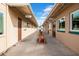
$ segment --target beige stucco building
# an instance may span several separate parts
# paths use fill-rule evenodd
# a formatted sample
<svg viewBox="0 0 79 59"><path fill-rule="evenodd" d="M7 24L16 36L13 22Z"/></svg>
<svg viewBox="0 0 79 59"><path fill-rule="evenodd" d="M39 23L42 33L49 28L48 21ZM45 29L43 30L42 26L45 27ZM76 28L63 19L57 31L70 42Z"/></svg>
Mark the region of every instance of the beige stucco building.
<svg viewBox="0 0 79 59"><path fill-rule="evenodd" d="M65 45L73 51L79 54L79 4L77 3L74 4L70 3L57 3L54 7L49 15L46 20L43 24L43 25L45 29L45 31L50 30L48 26L51 22L51 32L49 33L53 33L51 34L53 38L54 37Z"/></svg>
<svg viewBox="0 0 79 59"><path fill-rule="evenodd" d="M6 4L0 3L0 55L6 51L6 50L14 45L19 41L20 41L24 39L28 36L38 30L35 28L38 26L35 18L32 12L30 5L26 4Z"/></svg>

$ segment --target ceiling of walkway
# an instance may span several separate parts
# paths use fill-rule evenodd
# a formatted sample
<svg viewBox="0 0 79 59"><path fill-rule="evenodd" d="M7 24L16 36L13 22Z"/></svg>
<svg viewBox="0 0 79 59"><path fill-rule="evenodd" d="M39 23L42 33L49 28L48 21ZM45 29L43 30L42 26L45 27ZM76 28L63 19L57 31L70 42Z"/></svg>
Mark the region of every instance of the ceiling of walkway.
<svg viewBox="0 0 79 59"><path fill-rule="evenodd" d="M51 11L54 5L54 3L31 3L31 7L34 14L37 20L39 26L42 25L45 20Z"/></svg>

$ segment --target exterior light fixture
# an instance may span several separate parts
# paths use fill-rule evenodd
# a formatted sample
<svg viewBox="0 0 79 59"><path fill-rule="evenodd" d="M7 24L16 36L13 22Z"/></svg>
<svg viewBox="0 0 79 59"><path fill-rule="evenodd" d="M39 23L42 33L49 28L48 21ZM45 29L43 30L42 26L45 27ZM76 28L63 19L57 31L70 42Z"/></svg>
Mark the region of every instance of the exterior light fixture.
<svg viewBox="0 0 79 59"><path fill-rule="evenodd" d="M32 18L32 15L25 15L26 18Z"/></svg>

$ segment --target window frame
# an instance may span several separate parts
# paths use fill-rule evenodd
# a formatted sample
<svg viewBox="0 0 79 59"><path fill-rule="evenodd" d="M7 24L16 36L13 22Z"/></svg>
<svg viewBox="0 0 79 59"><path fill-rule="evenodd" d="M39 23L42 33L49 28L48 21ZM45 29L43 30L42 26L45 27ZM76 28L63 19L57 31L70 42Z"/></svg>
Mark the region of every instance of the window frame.
<svg viewBox="0 0 79 59"><path fill-rule="evenodd" d="M56 31L61 32L65 32L65 28L63 29L59 28L59 22L63 17L65 22L65 17L66 16L62 17L59 19L58 19L57 23L58 21L58 30Z"/></svg>
<svg viewBox="0 0 79 59"><path fill-rule="evenodd" d="M0 37L3 37L5 33L4 34L5 30L4 32L5 27L4 22L5 24L4 18L5 20L5 12L1 10L0 9L0 13L3 13L3 32L4 33L0 34Z"/></svg>
<svg viewBox="0 0 79 59"><path fill-rule="evenodd" d="M79 10L79 9L75 10L70 13L70 32L79 32L79 30L73 30L72 27L72 14Z"/></svg>

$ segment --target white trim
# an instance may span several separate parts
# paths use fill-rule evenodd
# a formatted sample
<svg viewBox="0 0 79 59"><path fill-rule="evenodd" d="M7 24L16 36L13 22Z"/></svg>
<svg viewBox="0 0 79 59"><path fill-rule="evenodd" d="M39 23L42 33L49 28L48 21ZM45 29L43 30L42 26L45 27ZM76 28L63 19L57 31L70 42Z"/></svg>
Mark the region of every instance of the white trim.
<svg viewBox="0 0 79 59"><path fill-rule="evenodd" d="M71 30L71 32L79 32L79 30Z"/></svg>
<svg viewBox="0 0 79 59"><path fill-rule="evenodd" d="M79 30L72 30L72 14L78 11L79 11L79 9L77 10L76 10L70 13L70 31L79 32Z"/></svg>
<svg viewBox="0 0 79 59"><path fill-rule="evenodd" d="M63 29L59 29L57 30L65 31L65 29L61 28Z"/></svg>

